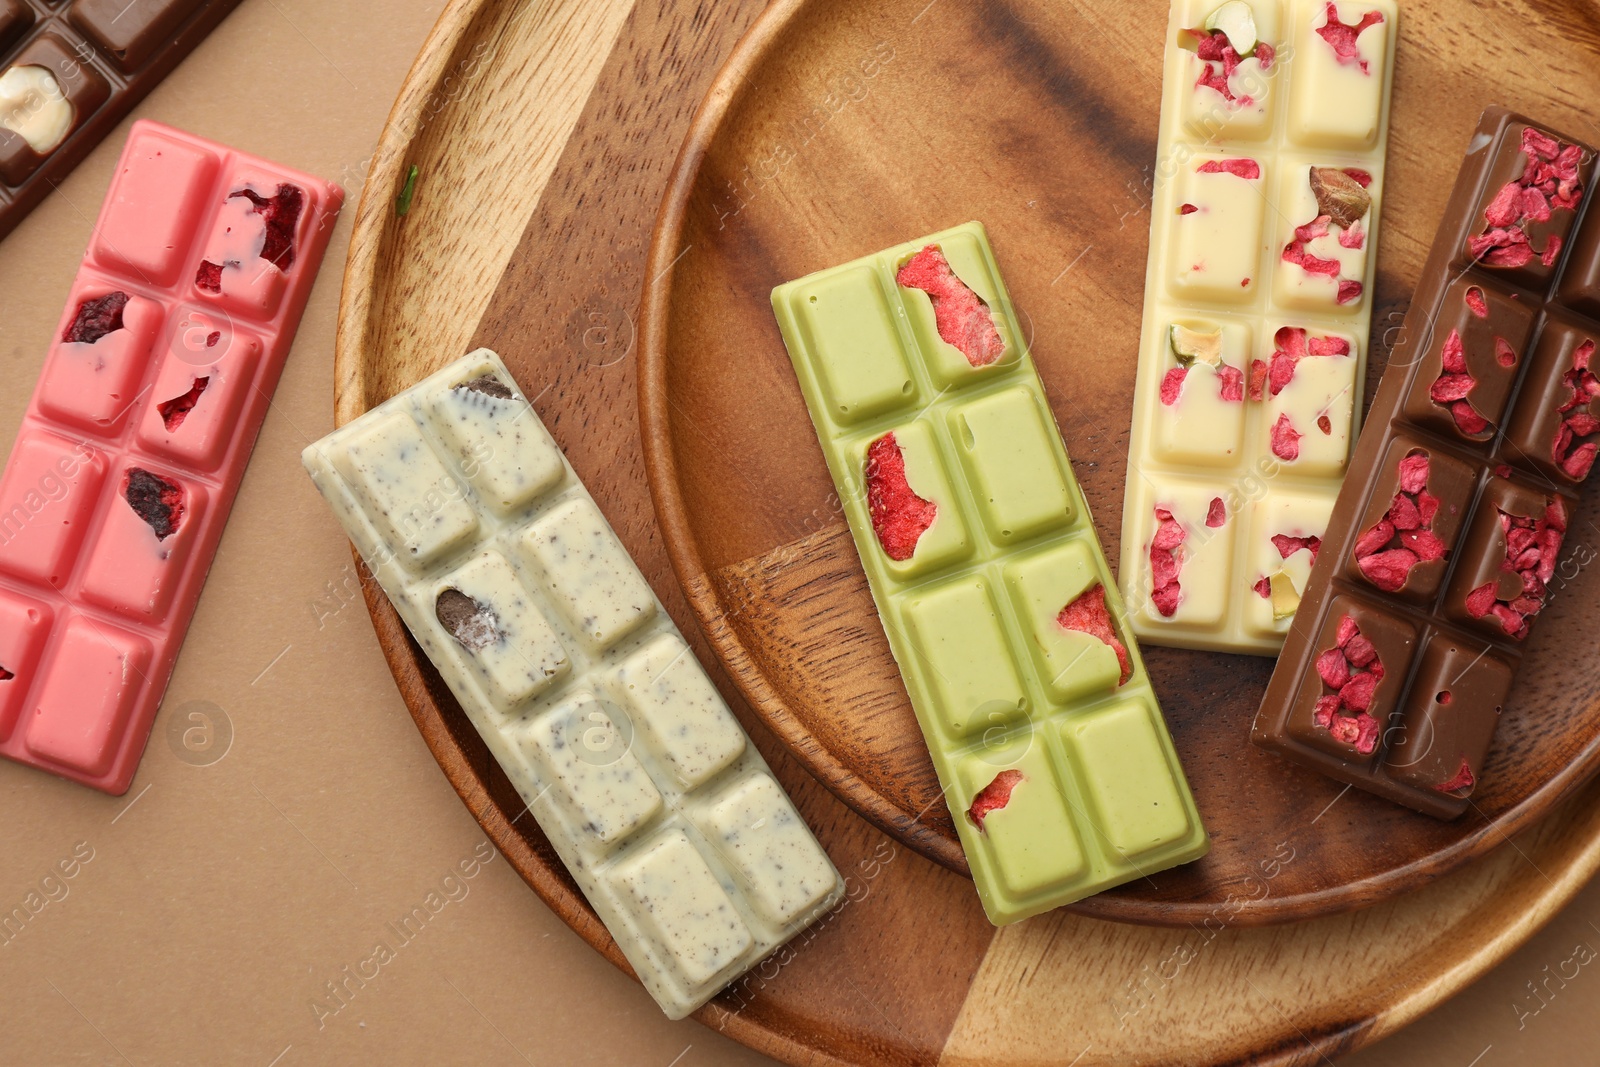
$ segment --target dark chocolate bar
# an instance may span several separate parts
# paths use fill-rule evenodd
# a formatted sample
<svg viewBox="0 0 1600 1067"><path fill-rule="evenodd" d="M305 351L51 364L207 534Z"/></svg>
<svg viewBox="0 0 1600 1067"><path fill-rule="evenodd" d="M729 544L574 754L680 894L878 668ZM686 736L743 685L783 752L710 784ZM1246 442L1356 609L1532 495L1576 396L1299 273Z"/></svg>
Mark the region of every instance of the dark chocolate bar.
<svg viewBox="0 0 1600 1067"><path fill-rule="evenodd" d="M1600 329L1600 211L1590 209L1595 150L1500 108L1490 108L1480 120L1408 315L1361 436L1297 615L1253 726L1253 742L1345 782L1443 819L1458 816L1469 804L1530 629L1547 599L1578 488L1588 476L1600 445L1600 383L1591 367Z"/></svg>
<svg viewBox="0 0 1600 1067"><path fill-rule="evenodd" d="M32 0L0 0L0 239L9 233L103 138L159 82L238 5L239 0Z"/></svg>

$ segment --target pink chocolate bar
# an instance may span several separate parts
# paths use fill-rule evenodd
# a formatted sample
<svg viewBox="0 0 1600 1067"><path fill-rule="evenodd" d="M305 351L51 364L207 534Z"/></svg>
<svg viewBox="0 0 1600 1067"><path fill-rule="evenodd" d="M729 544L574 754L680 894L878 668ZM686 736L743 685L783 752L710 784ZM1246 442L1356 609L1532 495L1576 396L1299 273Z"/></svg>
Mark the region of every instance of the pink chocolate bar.
<svg viewBox="0 0 1600 1067"><path fill-rule="evenodd" d="M337 186L146 120L132 130L0 484L0 754L116 795L130 785L344 197Z"/></svg>

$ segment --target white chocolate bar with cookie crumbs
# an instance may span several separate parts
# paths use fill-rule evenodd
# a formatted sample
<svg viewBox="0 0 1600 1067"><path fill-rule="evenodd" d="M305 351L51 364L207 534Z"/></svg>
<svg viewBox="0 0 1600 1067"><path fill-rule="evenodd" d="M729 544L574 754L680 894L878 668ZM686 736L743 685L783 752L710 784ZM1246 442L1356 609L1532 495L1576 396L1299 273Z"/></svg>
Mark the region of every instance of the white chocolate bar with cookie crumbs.
<svg viewBox="0 0 1600 1067"><path fill-rule="evenodd" d="M473 352L305 449L302 461L367 565L524 801L651 995L671 1018L685 1017L835 905L844 888L837 871L685 643L669 616L495 352Z"/></svg>

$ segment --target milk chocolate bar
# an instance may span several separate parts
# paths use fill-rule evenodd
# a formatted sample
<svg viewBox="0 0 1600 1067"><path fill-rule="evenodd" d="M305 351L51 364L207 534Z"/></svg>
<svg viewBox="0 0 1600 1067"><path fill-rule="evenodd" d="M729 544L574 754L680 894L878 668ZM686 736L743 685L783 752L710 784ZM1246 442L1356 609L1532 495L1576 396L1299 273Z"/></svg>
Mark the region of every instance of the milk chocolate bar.
<svg viewBox="0 0 1600 1067"><path fill-rule="evenodd" d="M235 0L0 0L0 239L10 232L132 109L238 5Z"/></svg>
<svg viewBox="0 0 1600 1067"><path fill-rule="evenodd" d="M1254 742L1343 781L1441 818L1453 818L1468 807L1531 629L1562 576L1561 552L1569 518L1600 447L1600 386L1593 360L1600 334L1600 212L1591 208L1595 150L1500 108L1490 108L1480 121L1334 510L1303 600L1254 725Z"/></svg>
<svg viewBox="0 0 1600 1067"><path fill-rule="evenodd" d="M1382 200L1397 9L1392 0L1174 0L1168 28L1145 300L1122 527L1120 578L1134 633L1145 643L1270 655L1279 649L1301 596L1344 473L1361 409Z"/></svg>
<svg viewBox="0 0 1600 1067"><path fill-rule="evenodd" d="M670 1017L684 1017L829 910L844 891L834 867L712 683L497 355L480 349L439 371L304 450L303 462L351 540L505 772L644 985Z"/></svg>

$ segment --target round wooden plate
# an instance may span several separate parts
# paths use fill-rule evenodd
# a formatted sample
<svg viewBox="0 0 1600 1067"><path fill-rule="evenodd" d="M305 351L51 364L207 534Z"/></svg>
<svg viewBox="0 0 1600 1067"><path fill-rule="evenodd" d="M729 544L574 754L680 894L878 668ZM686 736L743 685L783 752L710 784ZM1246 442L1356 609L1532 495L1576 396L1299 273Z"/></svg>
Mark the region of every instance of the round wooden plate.
<svg viewBox="0 0 1600 1067"><path fill-rule="evenodd" d="M1123 1064L1308 1066L1390 1034L1495 965L1560 909L1600 865L1600 787L1588 786L1495 854L1417 892L1354 914L1259 930L1239 927L1235 908L1276 888L1311 853L1321 825L1290 824L1228 904L1189 932L1107 923L1060 911L997 932L984 920L969 882L889 839L814 781L720 675L717 681L851 884L851 899L779 966L769 965L701 1011L702 1022L790 1064L1110 1067ZM335 417L342 424L478 343L502 352L703 660L717 669L665 557L644 473L634 406L633 313L645 275L645 249L672 161L713 75L760 10L760 0L727 0L709 16L696 0L545 0L453 0L412 72L381 140L356 217L336 352ZM365 589L380 643L423 739L490 838L544 901L612 964L627 966L478 738L375 585ZM410 165L421 168L416 198L407 219L396 221L391 201ZM641 989L636 1010L655 1011Z"/></svg>
<svg viewBox="0 0 1600 1067"><path fill-rule="evenodd" d="M955 871L967 868L767 300L776 284L972 218L985 222L1109 557L1116 560L1145 270L1167 0L1105 3L783 0L773 5L722 71L694 122L660 215L645 291L640 398L647 462L669 552L695 612L746 698L817 776L871 822ZM1144 923L1195 925L1236 892L1286 833L1309 835L1299 863L1234 918L1241 924L1280 922L1349 910L1419 886L1502 842L1584 781L1600 761L1600 664L1592 650L1600 576L1581 573L1541 619L1469 814L1446 824L1345 787L1248 745L1249 729L1274 660L1145 647L1149 669L1215 848L1207 858L1073 905L1081 913ZM1535 4L1518 17L1466 2L1407 7L1402 15L1376 303L1370 398L1481 108L1504 102L1592 141L1600 130L1584 99L1560 94L1555 86L1588 84L1596 40L1566 33L1567 7ZM1593 493L1579 526L1600 535Z"/></svg>

